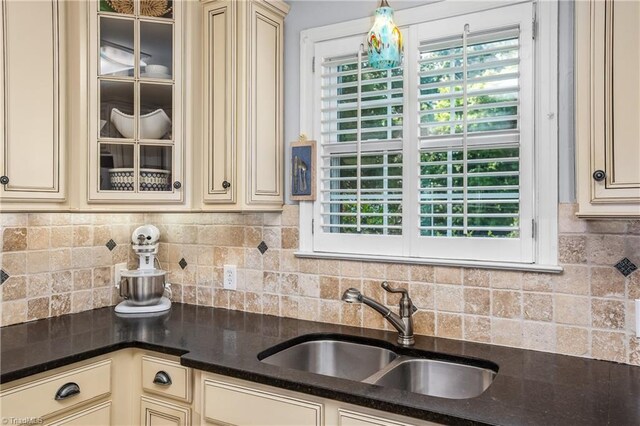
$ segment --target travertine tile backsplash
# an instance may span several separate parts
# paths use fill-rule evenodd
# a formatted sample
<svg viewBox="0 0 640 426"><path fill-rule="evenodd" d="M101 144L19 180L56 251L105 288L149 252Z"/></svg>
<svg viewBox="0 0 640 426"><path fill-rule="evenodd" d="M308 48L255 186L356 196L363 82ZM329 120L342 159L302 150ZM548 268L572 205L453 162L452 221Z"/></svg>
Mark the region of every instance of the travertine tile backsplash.
<svg viewBox="0 0 640 426"><path fill-rule="evenodd" d="M417 333L603 359L640 365L640 340L635 338L634 299L640 297L640 270L626 278L612 266L625 256L640 265L640 221L621 220L587 221L575 219L575 205L561 203L559 222L560 261L565 269L562 274L527 273L480 269L323 260L299 259L293 255L298 245L298 206L286 206L283 214L80 214L62 213L40 214L2 214L2 269L9 277L1 287L2 307L1 324L6 325L112 305L119 301L112 281L112 265L123 261L135 268L136 259L130 249L129 238L134 228L144 223L156 224L162 233L159 261L169 274L175 301L381 329L389 328L379 315L366 307L340 302L340 296L346 288L354 287L396 309L397 298L382 291L378 284L384 279L409 289L415 304L421 309L414 316ZM238 291L222 290L222 269L224 264L238 265ZM257 247L263 240L269 248L263 255ZM117 245L111 252L106 244L111 238ZM183 270L179 264L182 258L188 264Z"/></svg>

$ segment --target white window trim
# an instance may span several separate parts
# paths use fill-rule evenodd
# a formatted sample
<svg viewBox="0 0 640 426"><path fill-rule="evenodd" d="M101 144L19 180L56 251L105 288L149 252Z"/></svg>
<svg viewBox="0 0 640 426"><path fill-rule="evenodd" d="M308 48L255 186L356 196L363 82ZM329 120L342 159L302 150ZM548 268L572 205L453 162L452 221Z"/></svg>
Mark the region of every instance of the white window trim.
<svg viewBox="0 0 640 426"><path fill-rule="evenodd" d="M400 10L395 13L395 21L403 27L416 24L523 3L533 3L534 31L536 35L535 52L535 120L534 127L535 137L534 154L535 208L533 213L535 218L534 263L470 261L464 260L390 256L362 254L335 254L313 251L313 231L319 232L319 224L314 224L314 202L300 202L300 247L295 256L303 257L429 264L534 271L559 272L563 269L558 265L557 220L558 196L558 146L558 124L557 120L558 100L557 84L558 64L558 7L557 2L505 1L462 2L450 0L408 9ZM366 33L371 25L370 17L357 20L301 31L300 78L300 103L301 107L300 124L301 133L313 136L314 122L313 93L314 77L313 73L314 43Z"/></svg>

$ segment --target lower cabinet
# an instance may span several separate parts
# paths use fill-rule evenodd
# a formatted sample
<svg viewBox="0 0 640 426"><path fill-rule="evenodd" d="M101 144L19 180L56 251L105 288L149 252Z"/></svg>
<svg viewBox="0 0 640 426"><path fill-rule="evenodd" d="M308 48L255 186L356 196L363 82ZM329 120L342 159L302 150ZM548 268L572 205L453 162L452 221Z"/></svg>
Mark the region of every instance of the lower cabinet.
<svg viewBox="0 0 640 426"><path fill-rule="evenodd" d="M210 373L195 371L196 383L197 383L194 410L194 424L199 417L201 425L283 426L407 426L411 425L422 426L436 425L436 423L425 421L318 397Z"/></svg>
<svg viewBox="0 0 640 426"><path fill-rule="evenodd" d="M203 424L227 424L251 426L318 426L322 424L322 404L288 396L270 391L262 390L218 380L206 375L202 382L202 404Z"/></svg>
<svg viewBox="0 0 640 426"><path fill-rule="evenodd" d="M95 426L128 425L161 426L218 425L259 426L423 426L436 424L394 414L225 376L196 370L180 365L178 357L134 349L126 349L0 385L0 424L15 424L28 422L49 425L88 425Z"/></svg>

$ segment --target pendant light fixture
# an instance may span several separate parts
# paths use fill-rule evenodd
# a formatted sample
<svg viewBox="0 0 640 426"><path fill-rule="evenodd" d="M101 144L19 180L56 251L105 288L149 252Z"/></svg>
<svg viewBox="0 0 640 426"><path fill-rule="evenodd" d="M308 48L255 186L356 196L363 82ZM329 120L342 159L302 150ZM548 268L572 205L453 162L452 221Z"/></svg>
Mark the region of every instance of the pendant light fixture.
<svg viewBox="0 0 640 426"><path fill-rule="evenodd" d="M376 10L374 23L368 34L367 40L368 50L368 61L370 66L377 69L387 69L399 66L402 62L403 48L402 34L393 21L393 10L389 5L386 0L381 0L380 6Z"/></svg>

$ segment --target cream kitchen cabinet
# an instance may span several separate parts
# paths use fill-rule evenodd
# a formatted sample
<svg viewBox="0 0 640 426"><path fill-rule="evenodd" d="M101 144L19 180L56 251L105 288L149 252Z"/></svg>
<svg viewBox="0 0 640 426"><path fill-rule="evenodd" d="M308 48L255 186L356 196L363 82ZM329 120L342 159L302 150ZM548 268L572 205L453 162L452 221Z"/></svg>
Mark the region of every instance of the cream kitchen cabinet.
<svg viewBox="0 0 640 426"><path fill-rule="evenodd" d="M283 25L289 6L281 0L232 1L228 0L202 0L203 79L202 190L202 208L206 210L249 211L281 210L283 202L284 181L283 176Z"/></svg>
<svg viewBox="0 0 640 426"><path fill-rule="evenodd" d="M640 217L640 24L640 2L616 0L593 0L576 2L576 126L578 217Z"/></svg>
<svg viewBox="0 0 640 426"><path fill-rule="evenodd" d="M55 0L32 1L0 0L0 205L2 210L21 208L26 209L47 207L54 209L66 200L66 170L65 81L65 20L66 2Z"/></svg>
<svg viewBox="0 0 640 426"><path fill-rule="evenodd" d="M35 422L40 422L46 425L86 425L105 426L113 424L131 424L130 382L131 372L131 350L123 350L94 358L4 384L0 386L0 414L4 423L10 424L31 419Z"/></svg>
<svg viewBox="0 0 640 426"><path fill-rule="evenodd" d="M210 373L196 371L196 393L194 410L203 425L213 425L228 424L248 426L287 426L324 426L430 426L436 423L415 419L318 397Z"/></svg>
<svg viewBox="0 0 640 426"><path fill-rule="evenodd" d="M184 204L184 166L185 154L184 101L183 90L186 65L183 56L184 10L189 4L184 1L173 1L155 10L142 2L109 2L105 0L85 2L87 29L85 37L87 50L85 75L88 89L86 95L88 122L83 143L89 145L85 151L87 168L85 180L89 184L86 191L88 204L148 205L153 204Z"/></svg>
<svg viewBox="0 0 640 426"><path fill-rule="evenodd" d="M140 402L140 424L147 426L166 425L186 426L191 424L192 379L193 373L191 369L180 365L178 359L163 357L158 357L151 354L135 352L134 363L140 366L140 374L137 376L141 378L140 389L141 393Z"/></svg>

